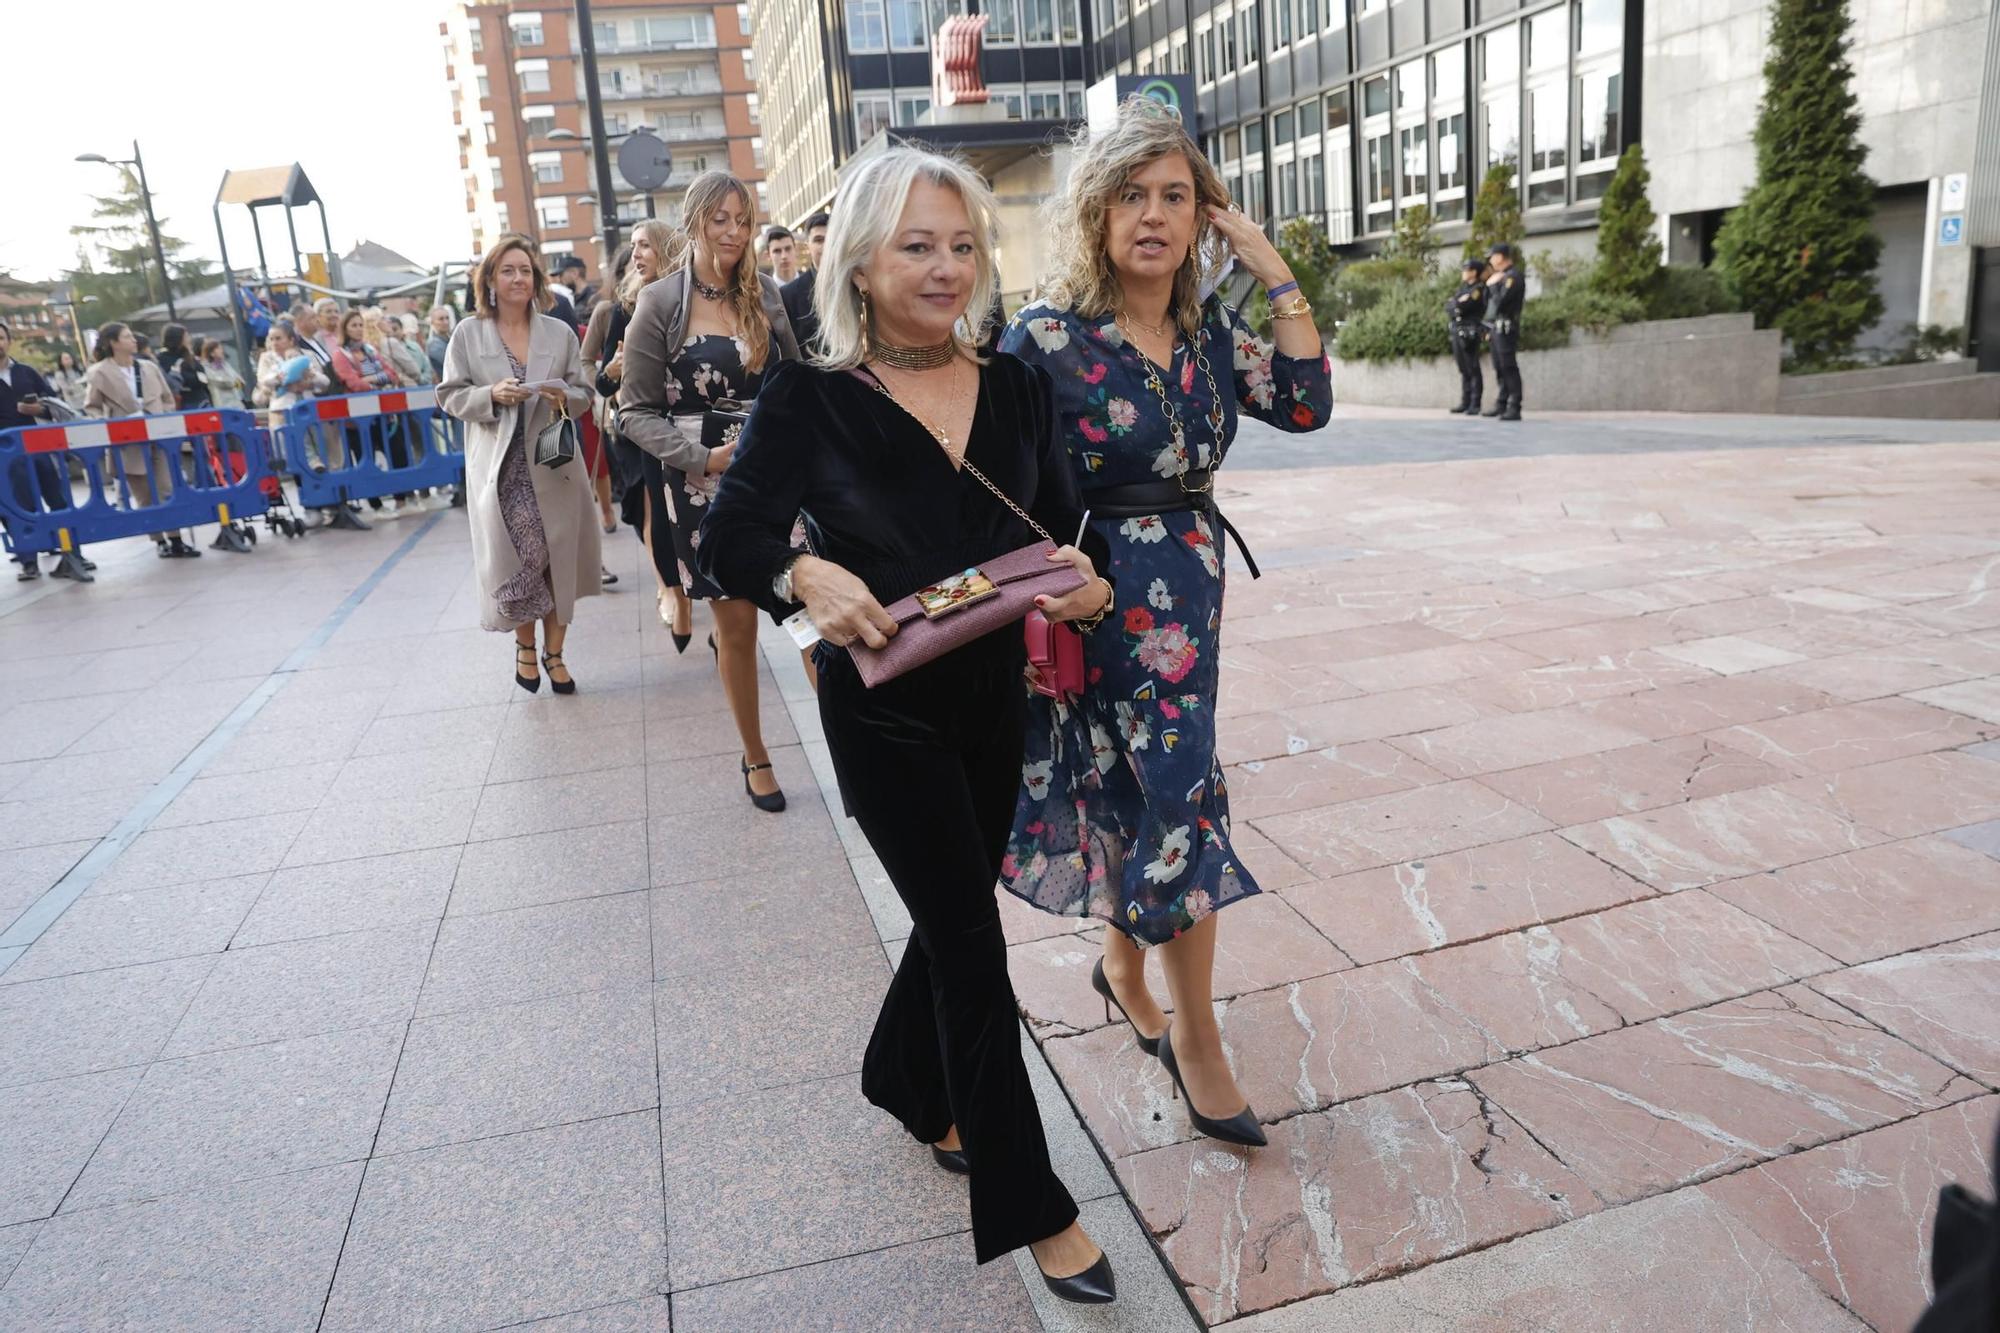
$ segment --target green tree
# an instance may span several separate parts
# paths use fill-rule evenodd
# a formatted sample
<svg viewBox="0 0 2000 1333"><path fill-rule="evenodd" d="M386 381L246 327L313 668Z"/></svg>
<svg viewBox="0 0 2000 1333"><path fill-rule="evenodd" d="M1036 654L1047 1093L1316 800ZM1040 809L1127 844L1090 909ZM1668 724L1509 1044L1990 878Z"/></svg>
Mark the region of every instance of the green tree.
<svg viewBox="0 0 2000 1333"><path fill-rule="evenodd" d="M1882 244L1871 225L1877 186L1864 170L1866 149L1859 137L1860 117L1848 54L1851 24L1845 0L1772 0L1770 45L1755 135L1758 183L1726 219L1716 241L1717 263L1733 293L1761 326L1781 329L1796 365L1811 366L1841 359L1884 310L1875 275Z"/></svg>
<svg viewBox="0 0 2000 1333"><path fill-rule="evenodd" d="M94 323L123 318L136 310L165 299L146 226L143 198L135 174L120 168L120 188L113 194L94 197L92 220L69 228L79 243L78 265L64 276L74 287L79 301L92 301L87 317ZM203 257L187 255L188 243L172 235L161 218L161 243L177 296L213 283L219 271Z"/></svg>
<svg viewBox="0 0 2000 1333"><path fill-rule="evenodd" d="M1470 233L1464 251L1465 257L1485 260L1495 245L1504 243L1518 247L1525 234L1513 161L1501 161L1489 167L1476 195Z"/></svg>
<svg viewBox="0 0 2000 1333"><path fill-rule="evenodd" d="M1415 262L1426 276L1435 276L1438 266L1436 228L1432 213L1426 205L1418 204L1405 209L1397 220L1394 233L1387 249L1387 257Z"/></svg>
<svg viewBox="0 0 2000 1333"><path fill-rule="evenodd" d="M1600 206L1597 240L1597 260L1593 281L1603 291L1644 301L1659 283L1663 250L1655 230L1657 218L1648 200L1649 174L1640 145L1627 146Z"/></svg>

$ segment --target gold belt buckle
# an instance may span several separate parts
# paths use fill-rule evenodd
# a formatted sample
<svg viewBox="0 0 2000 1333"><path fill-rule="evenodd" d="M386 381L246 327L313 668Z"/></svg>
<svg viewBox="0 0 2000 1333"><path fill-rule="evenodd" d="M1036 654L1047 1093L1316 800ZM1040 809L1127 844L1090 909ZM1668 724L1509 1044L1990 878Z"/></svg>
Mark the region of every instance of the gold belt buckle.
<svg viewBox="0 0 2000 1333"><path fill-rule="evenodd" d="M967 569L917 591L915 595L926 618L936 620L997 594L1000 589L977 567Z"/></svg>

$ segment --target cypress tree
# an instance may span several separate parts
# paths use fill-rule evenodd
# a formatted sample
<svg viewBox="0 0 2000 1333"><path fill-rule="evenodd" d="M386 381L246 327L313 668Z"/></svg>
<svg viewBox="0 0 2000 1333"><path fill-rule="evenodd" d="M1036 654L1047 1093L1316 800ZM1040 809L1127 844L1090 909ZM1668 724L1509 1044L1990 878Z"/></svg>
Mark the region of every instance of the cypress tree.
<svg viewBox="0 0 2000 1333"><path fill-rule="evenodd" d="M1500 161L1489 167L1476 195L1471 227L1464 253L1466 257L1484 260L1496 244L1505 243L1517 246L1525 235L1514 165L1511 161Z"/></svg>
<svg viewBox="0 0 2000 1333"><path fill-rule="evenodd" d="M1809 366L1839 359L1884 311L1875 276L1882 245L1871 224L1877 186L1862 167L1867 152L1859 137L1860 118L1848 56L1850 21L1845 0L1772 0L1770 49L1764 68L1765 87L1755 132L1758 178L1755 187L1725 221L1717 240L1717 264L1732 292L1762 327L1776 327L1784 333L1795 364Z"/></svg>
<svg viewBox="0 0 2000 1333"><path fill-rule="evenodd" d="M1661 244L1654 230L1657 218L1648 201L1649 174L1640 145L1627 146L1600 206L1597 245L1598 257L1593 282L1600 290L1645 300L1658 284L1661 262Z"/></svg>

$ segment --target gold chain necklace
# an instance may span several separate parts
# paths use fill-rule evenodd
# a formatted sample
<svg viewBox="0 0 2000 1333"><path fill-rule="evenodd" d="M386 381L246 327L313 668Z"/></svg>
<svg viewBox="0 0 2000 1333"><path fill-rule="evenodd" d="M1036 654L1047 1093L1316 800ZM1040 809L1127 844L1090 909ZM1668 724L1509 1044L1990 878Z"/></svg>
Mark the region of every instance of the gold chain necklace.
<svg viewBox="0 0 2000 1333"><path fill-rule="evenodd" d="M1158 397L1169 426L1176 455L1183 460L1188 458L1184 423L1179 404L1170 400L1166 392L1166 373L1134 342L1133 347L1146 367L1146 383ZM1203 374L1210 392L1211 406L1207 419L1211 429L1214 449L1220 447L1226 422L1219 391L1208 359L1200 342L1191 343L1190 350ZM1191 493L1200 493L1213 488L1212 475L1209 481ZM1184 471L1175 477L1187 491ZM1212 471L1214 460L1212 456L1207 464Z"/></svg>
<svg viewBox="0 0 2000 1333"><path fill-rule="evenodd" d="M964 464L964 449L954 450L949 434L895 395L878 375L873 380L875 387L926 430L953 460L955 464ZM964 398L963 386L957 386L954 391L948 407L954 417Z"/></svg>
<svg viewBox="0 0 2000 1333"><path fill-rule="evenodd" d="M1118 322L1135 326L1154 337L1166 337L1175 324L1171 316L1162 324L1158 326L1149 325L1133 317L1127 311L1121 310L1117 315Z"/></svg>

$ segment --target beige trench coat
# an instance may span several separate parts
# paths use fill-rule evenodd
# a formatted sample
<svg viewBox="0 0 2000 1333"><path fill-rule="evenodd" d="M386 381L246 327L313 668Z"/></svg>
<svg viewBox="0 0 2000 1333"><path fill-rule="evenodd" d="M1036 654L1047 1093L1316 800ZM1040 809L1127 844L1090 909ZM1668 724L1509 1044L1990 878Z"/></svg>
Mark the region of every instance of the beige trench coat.
<svg viewBox="0 0 2000 1333"><path fill-rule="evenodd" d="M511 630L517 626L501 616L496 594L522 567L501 513L497 487L500 467L520 412L528 413L523 445L529 452L529 468L550 554L550 578L558 623L571 623L576 599L601 593L601 556L597 506L582 454L557 469L533 463L532 450L537 433L551 420L551 407L539 397L522 406L498 406L493 401L491 387L512 375L495 321L484 316L462 319L453 332L436 392L440 408L465 424L466 489L474 568L480 594L480 624L488 630ZM548 316L537 316L532 327L526 381L566 380L570 416L581 419L594 399L581 362L577 339L567 326Z"/></svg>

